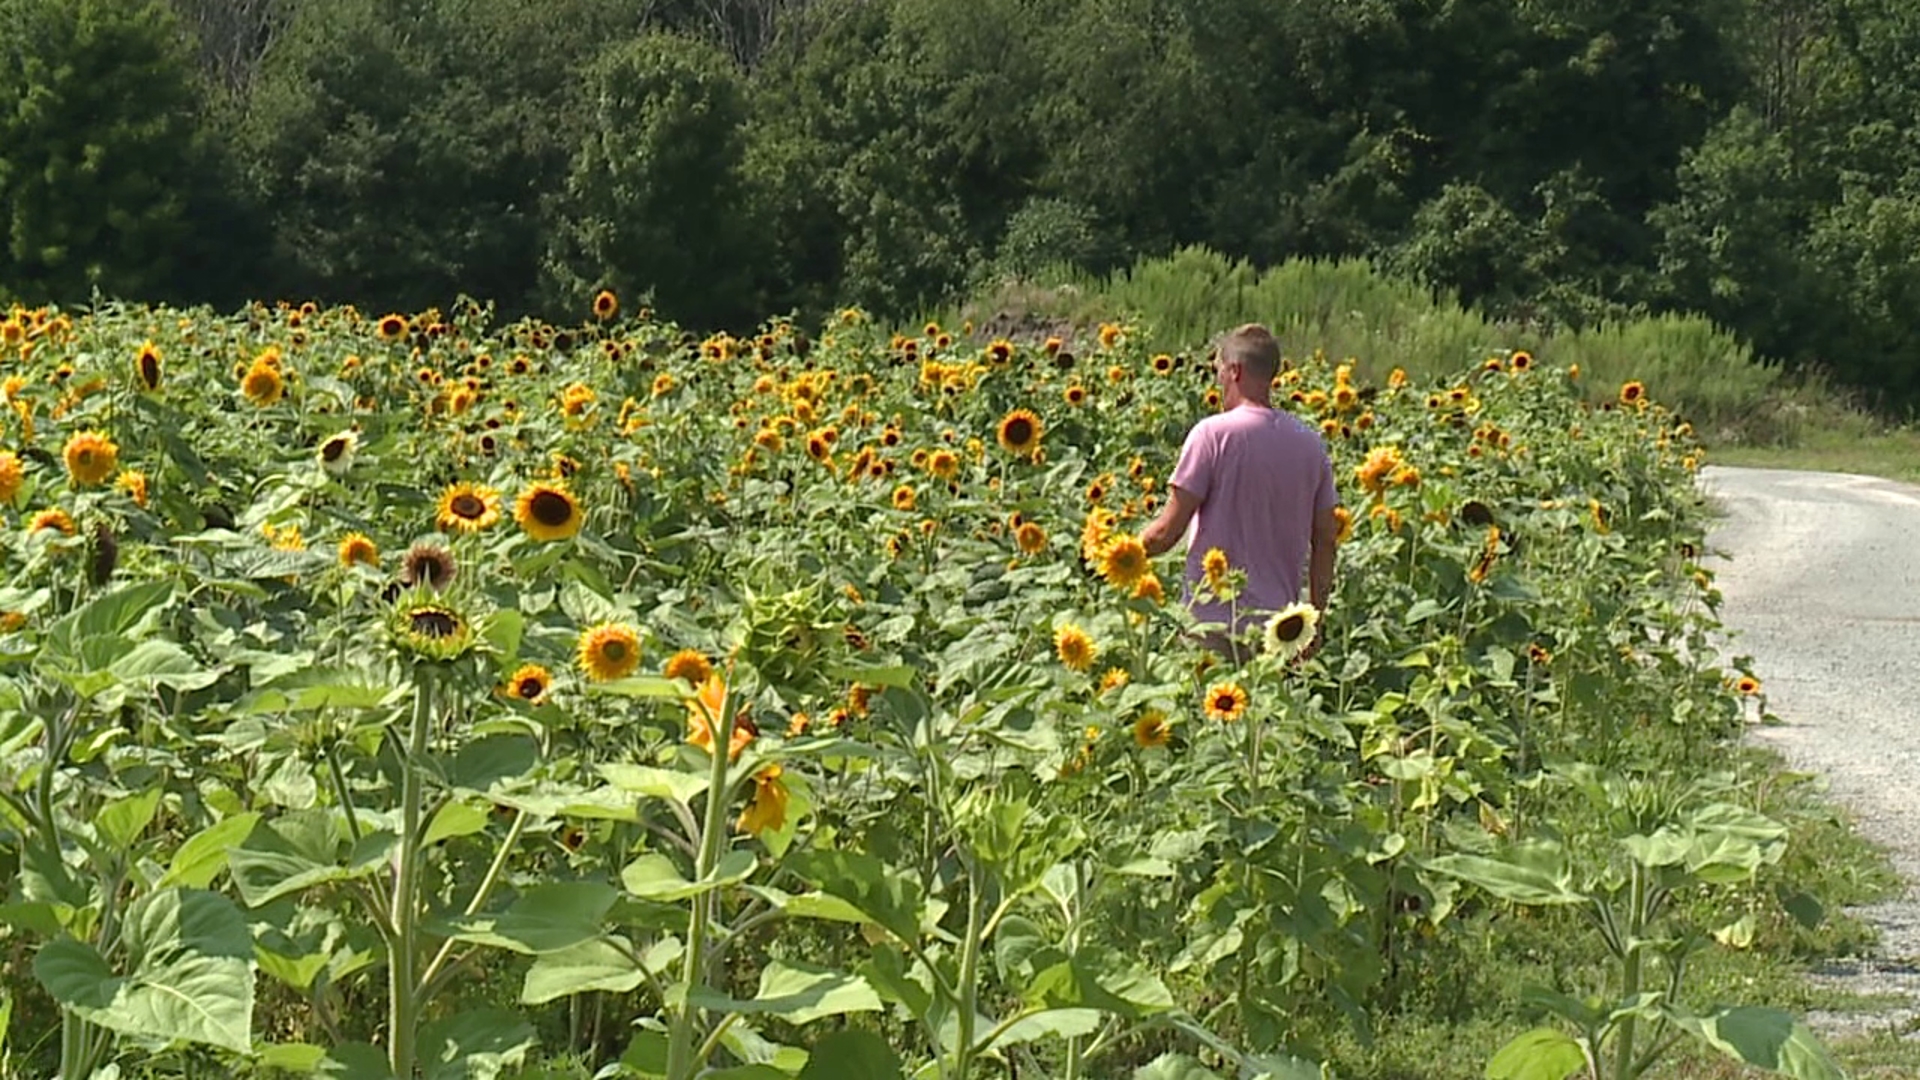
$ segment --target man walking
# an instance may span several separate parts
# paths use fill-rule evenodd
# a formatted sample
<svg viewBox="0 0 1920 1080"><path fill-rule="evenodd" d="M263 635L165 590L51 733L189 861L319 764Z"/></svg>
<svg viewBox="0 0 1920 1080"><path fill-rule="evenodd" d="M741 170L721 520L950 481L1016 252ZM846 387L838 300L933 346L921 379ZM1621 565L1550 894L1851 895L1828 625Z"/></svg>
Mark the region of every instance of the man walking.
<svg viewBox="0 0 1920 1080"><path fill-rule="evenodd" d="M1280 609L1299 600L1303 568L1308 579L1309 603L1324 613L1335 569L1338 523L1334 510L1339 504L1331 462L1320 434L1292 414L1271 406L1271 389L1279 364L1279 344L1264 326L1248 323L1224 335L1218 342L1215 364L1223 411L1198 422L1189 432L1170 483L1169 499L1159 517L1140 534L1150 556L1170 550L1194 523L1187 550L1185 577L1189 604L1198 621L1225 626L1204 638L1208 648L1237 657L1243 654L1232 642ZM1205 578L1204 557L1217 548L1233 569L1245 571L1246 585L1231 604L1215 598L1195 602L1194 585Z"/></svg>

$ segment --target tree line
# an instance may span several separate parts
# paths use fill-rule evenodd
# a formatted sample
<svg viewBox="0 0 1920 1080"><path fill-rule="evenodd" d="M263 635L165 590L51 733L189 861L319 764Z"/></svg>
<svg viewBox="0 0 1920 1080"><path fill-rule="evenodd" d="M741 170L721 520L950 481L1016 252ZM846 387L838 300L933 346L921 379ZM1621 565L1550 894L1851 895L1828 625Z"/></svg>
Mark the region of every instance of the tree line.
<svg viewBox="0 0 1920 1080"><path fill-rule="evenodd" d="M1299 255L1361 255L1501 316L1575 327L1651 311L1703 311L1769 356L1824 371L1895 404L1920 395L1920 7L1892 0L715 0L0 0L0 294L26 302L86 302L92 295L226 306L260 296L415 310L469 294L513 314L576 318L590 291L609 286L693 327L744 327L773 312L816 314L847 303L903 318L951 296L1060 263L1099 273L1191 243L1264 264Z"/></svg>

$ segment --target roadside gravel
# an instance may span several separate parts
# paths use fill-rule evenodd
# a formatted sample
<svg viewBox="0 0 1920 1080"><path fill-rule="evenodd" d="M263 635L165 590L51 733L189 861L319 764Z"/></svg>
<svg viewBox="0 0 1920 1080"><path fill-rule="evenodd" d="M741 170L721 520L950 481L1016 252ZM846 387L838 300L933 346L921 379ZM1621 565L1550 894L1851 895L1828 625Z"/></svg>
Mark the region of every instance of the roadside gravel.
<svg viewBox="0 0 1920 1080"><path fill-rule="evenodd" d="M1856 817L1862 834L1886 848L1909 887L1904 897L1859 911L1882 935L1876 955L1827 966L1815 978L1849 992L1900 999L1905 1003L1871 1014L1818 1014L1807 1019L1824 1036L1906 1029L1920 1016L1920 706L1920 519L1920 487L1846 474L1712 467L1702 471L1703 486L1724 514L1710 537L1726 623L1735 633L1728 650L1753 657L1769 709L1784 723L1750 729L1754 740L1777 748L1793 766L1827 777L1832 797Z"/></svg>

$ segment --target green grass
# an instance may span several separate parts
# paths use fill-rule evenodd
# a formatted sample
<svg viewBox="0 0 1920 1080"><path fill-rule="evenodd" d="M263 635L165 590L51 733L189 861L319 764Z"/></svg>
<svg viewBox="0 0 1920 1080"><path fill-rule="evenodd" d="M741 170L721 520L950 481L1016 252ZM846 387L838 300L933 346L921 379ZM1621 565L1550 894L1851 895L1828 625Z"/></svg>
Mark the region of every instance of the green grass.
<svg viewBox="0 0 1920 1080"><path fill-rule="evenodd" d="M1771 468L1812 470L1873 476L1920 485L1920 428L1881 428L1866 417L1855 414L1831 424L1804 430L1795 443L1788 445L1738 445L1710 447L1709 461L1714 464Z"/></svg>

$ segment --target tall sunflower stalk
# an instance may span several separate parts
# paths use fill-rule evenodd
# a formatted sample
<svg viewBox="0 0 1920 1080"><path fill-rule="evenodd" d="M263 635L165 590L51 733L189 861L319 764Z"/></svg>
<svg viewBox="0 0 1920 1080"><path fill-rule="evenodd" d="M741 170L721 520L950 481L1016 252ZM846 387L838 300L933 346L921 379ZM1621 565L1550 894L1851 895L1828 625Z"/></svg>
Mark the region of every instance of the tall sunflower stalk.
<svg viewBox="0 0 1920 1080"><path fill-rule="evenodd" d="M401 756L402 780L402 829L399 838L388 931L389 1013L389 1063L395 1077L408 1078L414 1075L417 1029L420 1017L421 987L414 974L420 957L419 924L421 913L420 878L423 826L423 788L420 764L425 757L433 704L432 668L427 664L413 665L414 699L406 747Z"/></svg>
<svg viewBox="0 0 1920 1080"><path fill-rule="evenodd" d="M694 881L707 881L719 859L726 834L727 777L738 696L729 678L717 708L710 708L704 697L696 696L693 703L703 713L713 735L710 748L711 759L706 805L700 834ZM713 912L714 894L708 893L693 897L684 959L682 1004L672 1017L669 1034L667 1080L691 1080L700 1067L701 1058L694 1045L696 1010L687 999L704 980Z"/></svg>

